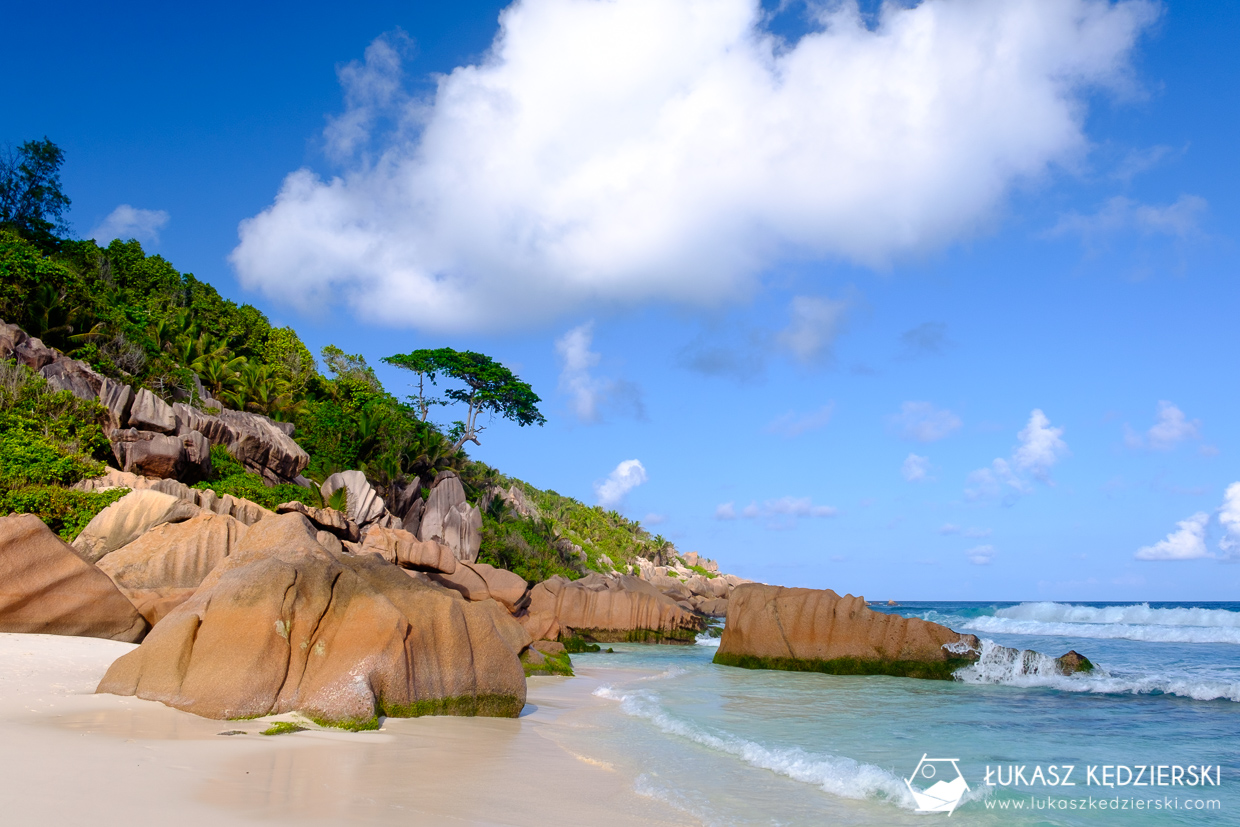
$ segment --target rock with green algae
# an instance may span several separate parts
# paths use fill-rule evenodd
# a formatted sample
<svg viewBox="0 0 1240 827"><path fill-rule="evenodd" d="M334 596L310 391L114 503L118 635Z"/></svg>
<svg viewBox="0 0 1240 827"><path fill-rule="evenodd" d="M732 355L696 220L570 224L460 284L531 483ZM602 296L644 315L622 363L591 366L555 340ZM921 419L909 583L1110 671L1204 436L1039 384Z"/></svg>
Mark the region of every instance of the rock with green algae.
<svg viewBox="0 0 1240 827"><path fill-rule="evenodd" d="M1060 675L1092 671L1094 664L1074 650L1055 660L1036 653L983 644L976 636L959 633L937 623L869 609L863 597L839 596L835 591L748 584L737 587L732 594L715 663L744 668L815 672L839 675L878 675L946 680L955 679L957 671L991 658L1016 676L1049 669Z"/></svg>
<svg viewBox="0 0 1240 827"><path fill-rule="evenodd" d="M229 719L298 711L317 723L362 728L379 717L439 714L517 717L525 702L525 674L517 655L530 641L518 623L494 601L470 603L454 592L415 579L375 555L336 554L318 544L314 527L302 514L292 513L266 519L250 528L237 548L204 579L194 596L168 614L137 649L114 662L96 691L155 700L205 717Z"/></svg>
<svg viewBox="0 0 1240 827"><path fill-rule="evenodd" d="M704 626L703 620L643 579L627 575L607 576L595 573L576 581L557 576L538 584L531 590L529 607L521 622L532 639L562 640L580 638L592 642L634 642L692 644Z"/></svg>

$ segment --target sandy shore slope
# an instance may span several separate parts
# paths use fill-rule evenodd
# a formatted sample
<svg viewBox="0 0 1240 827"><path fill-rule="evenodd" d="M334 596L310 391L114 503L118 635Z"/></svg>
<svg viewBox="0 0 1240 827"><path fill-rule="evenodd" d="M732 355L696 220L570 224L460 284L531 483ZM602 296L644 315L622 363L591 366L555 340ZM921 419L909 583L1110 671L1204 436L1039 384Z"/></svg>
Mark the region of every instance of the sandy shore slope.
<svg viewBox="0 0 1240 827"><path fill-rule="evenodd" d="M557 678L531 678L528 704L521 720L434 718L387 721L380 732L358 734L321 730L271 737L258 735L273 720L294 720L290 715L240 722L212 721L139 699L92 694L109 663L134 646L105 640L38 635L0 635L0 823L16 825L90 825L174 823L181 827L247 822L316 824L487 825L687 825L686 816L634 792L634 779L608 765L565 750L555 743L556 730L589 726L582 709L601 702L589 694L594 682ZM220 736L226 730L243 730L246 735Z"/></svg>

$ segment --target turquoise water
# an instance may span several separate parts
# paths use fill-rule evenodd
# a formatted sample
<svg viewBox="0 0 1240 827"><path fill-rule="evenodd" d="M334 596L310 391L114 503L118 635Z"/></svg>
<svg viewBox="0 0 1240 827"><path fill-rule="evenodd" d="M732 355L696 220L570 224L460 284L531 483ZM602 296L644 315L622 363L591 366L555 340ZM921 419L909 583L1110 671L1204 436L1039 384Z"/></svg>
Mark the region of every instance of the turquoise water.
<svg viewBox="0 0 1240 827"><path fill-rule="evenodd" d="M922 824L948 815L920 813L906 782L923 758L953 758L970 789L950 817L953 824L1240 824L1240 604L1099 604L923 603L887 610L937 621L1005 646L1034 649L1055 657L1075 648L1100 667L1092 676L1010 676L1001 665L971 670L957 683L744 670L711 664L714 648L707 639L692 647L615 645L616 652L573 656L582 677L568 683L590 691L598 702L564 734L565 746L633 775L638 791L715 825ZM1207 765L1218 786L1087 786L1087 768L1094 765L1097 782L1106 766ZM1049 786L1028 778L1036 767L1073 765L1071 788ZM1026 784L986 785L987 767L1003 781L1013 765L1025 767ZM956 774L951 764L931 762L942 781ZM931 782L915 778L918 790Z"/></svg>

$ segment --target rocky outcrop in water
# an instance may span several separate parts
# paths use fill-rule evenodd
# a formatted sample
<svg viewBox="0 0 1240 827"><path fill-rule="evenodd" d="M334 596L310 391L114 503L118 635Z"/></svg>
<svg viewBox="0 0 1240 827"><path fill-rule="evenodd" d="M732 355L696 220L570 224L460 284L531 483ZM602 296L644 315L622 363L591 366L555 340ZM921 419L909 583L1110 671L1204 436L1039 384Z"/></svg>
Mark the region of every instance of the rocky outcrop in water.
<svg viewBox="0 0 1240 827"><path fill-rule="evenodd" d="M229 718L299 711L319 721L354 727L374 726L376 715L403 716L438 714L517 716L525 702L525 679L518 655L530 640L520 626L494 601L470 603L453 592L420 581L374 555L331 554L316 541L316 530L303 515L291 513L266 519L247 530L238 548L216 566L192 597L167 615L138 648L113 663L97 691L152 699L206 717Z"/></svg>
<svg viewBox="0 0 1240 827"><path fill-rule="evenodd" d="M871 674L951 680L957 671L992 656L1022 675L1025 662L1044 669L1043 660L1060 674L1093 669L1089 661L1073 651L1054 661L1037 653L988 646L984 654L982 641L973 635L959 633L937 623L875 611L868 607L863 597L840 596L833 591L748 584L737 587L729 600L726 623L715 662L723 665L843 674Z"/></svg>
<svg viewBox="0 0 1240 827"><path fill-rule="evenodd" d="M609 576L594 573L574 582L560 576L540 583L531 590L528 614L521 620L533 640L580 637L599 642L628 641L670 643L692 643L704 626L702 619L678 604L645 580L627 575Z"/></svg>
<svg viewBox="0 0 1240 827"><path fill-rule="evenodd" d="M139 641L148 629L147 623L107 576L77 555L72 547L61 541L36 515L14 514L0 518L0 632L86 636L129 642Z"/></svg>

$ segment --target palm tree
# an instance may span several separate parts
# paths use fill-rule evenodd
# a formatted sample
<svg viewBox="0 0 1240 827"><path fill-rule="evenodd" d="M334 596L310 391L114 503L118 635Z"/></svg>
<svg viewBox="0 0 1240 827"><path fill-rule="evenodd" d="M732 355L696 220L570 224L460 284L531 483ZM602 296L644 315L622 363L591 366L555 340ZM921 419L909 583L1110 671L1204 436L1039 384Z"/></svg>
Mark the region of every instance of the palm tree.
<svg viewBox="0 0 1240 827"><path fill-rule="evenodd" d="M217 398L224 396L237 385L239 372L247 365L244 357L229 357L228 351L224 348L222 353L218 351L205 353L193 361L192 368L198 374L205 387Z"/></svg>

